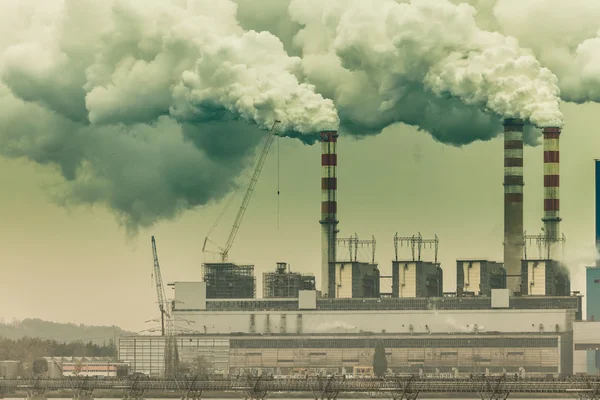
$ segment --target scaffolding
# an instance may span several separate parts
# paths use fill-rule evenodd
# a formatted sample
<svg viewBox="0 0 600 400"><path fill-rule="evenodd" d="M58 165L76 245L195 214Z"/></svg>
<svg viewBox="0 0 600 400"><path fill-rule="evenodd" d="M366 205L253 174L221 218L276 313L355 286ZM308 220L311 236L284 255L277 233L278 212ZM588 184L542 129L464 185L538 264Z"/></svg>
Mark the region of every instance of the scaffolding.
<svg viewBox="0 0 600 400"><path fill-rule="evenodd" d="M206 263L202 265L203 271L203 279L206 284L206 299L238 299L255 298L256 284L253 265L238 265L231 263Z"/></svg>
<svg viewBox="0 0 600 400"><path fill-rule="evenodd" d="M282 262L278 262L276 271L263 273L263 298L297 298L299 290L315 290L315 277L311 274L303 274L291 272L289 265Z"/></svg>

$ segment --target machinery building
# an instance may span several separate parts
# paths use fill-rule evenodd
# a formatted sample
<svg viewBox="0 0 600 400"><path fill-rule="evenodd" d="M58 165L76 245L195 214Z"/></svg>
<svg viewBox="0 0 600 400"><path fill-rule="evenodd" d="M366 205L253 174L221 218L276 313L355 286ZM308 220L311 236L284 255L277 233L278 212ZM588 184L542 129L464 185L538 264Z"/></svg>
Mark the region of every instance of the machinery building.
<svg viewBox="0 0 600 400"><path fill-rule="evenodd" d="M377 265L368 263L354 261L352 262L335 262L335 275L333 280L335 292L330 294L335 298L378 298L380 294L380 274Z"/></svg>
<svg viewBox="0 0 600 400"><path fill-rule="evenodd" d="M501 263L485 260L457 260L456 276L457 296L468 295L476 295L491 296L491 289L502 289L506 288L506 272Z"/></svg>
<svg viewBox="0 0 600 400"><path fill-rule="evenodd" d="M315 277L311 274L303 274L291 272L289 265L283 262L279 262L277 265L276 271L263 273L263 298L298 298L298 292L302 290L315 290Z"/></svg>

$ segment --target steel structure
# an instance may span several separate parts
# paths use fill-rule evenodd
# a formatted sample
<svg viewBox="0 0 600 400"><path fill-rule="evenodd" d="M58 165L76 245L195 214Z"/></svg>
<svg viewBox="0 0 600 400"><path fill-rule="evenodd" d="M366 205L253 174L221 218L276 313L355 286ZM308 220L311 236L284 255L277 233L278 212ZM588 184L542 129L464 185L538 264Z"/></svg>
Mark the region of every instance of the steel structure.
<svg viewBox="0 0 600 400"><path fill-rule="evenodd" d="M203 392L240 392L248 399L262 399L271 392L288 393L298 392L313 393L316 399L335 400L340 393L379 393L393 400L414 400L421 394L478 394L482 400L504 400L511 394L560 394L573 396L583 400L598 400L600 396L600 378L575 376L564 379L534 379L511 375L492 376L476 375L469 378L429 378L411 375L390 377L382 379L346 379L342 377L310 377L298 379L275 379L263 376L257 377L242 376L237 378L220 380L184 379L115 379L99 380L72 378L51 380L41 379L0 380L0 389L25 391L32 397L45 398L45 393L52 390L71 390L77 394L85 393L90 399L94 390L121 390L127 393L127 397L141 399L147 393L153 391L178 391L184 399L199 399Z"/></svg>
<svg viewBox="0 0 600 400"><path fill-rule="evenodd" d="M175 338L174 323L174 317L169 306L169 303L166 298L157 252L155 237L153 235L151 239L154 265L154 271L158 303L161 314L161 333L165 338L165 357L164 376L169 377L175 376L178 368L178 352Z"/></svg>
<svg viewBox="0 0 600 400"><path fill-rule="evenodd" d="M439 240L437 235L434 235L434 239L423 239L423 238L420 232L415 235L404 237L400 237L397 232L394 237L395 261L400 261L399 256L399 247L408 246L411 248L412 261L421 261L421 257L424 246L428 246L434 249L434 263L438 263Z"/></svg>
<svg viewBox="0 0 600 400"><path fill-rule="evenodd" d="M223 247L218 246L220 249L221 262L225 263L228 259L228 254L233 244L248 206L251 199L257 182L260 175L269 152L269 150L276 136L278 136L274 134L276 126L281 122L279 120L275 120L269 133L266 137L264 144L260 152L255 166L254 171L242 202L235 219L226 243ZM203 247L203 252L206 252L206 244L210 241L209 237L212 230L211 230L205 239ZM216 224L212 226L214 230Z"/></svg>
<svg viewBox="0 0 600 400"><path fill-rule="evenodd" d="M288 265L282 262L278 262L276 272L267 272L263 273L263 298L298 298L298 294L300 290L315 290L315 277L311 274L303 274L291 272Z"/></svg>
<svg viewBox="0 0 600 400"><path fill-rule="evenodd" d="M507 288L519 293L521 284L521 258L523 254L523 188L524 184L523 173L523 138L524 120L517 118L508 118L503 121L504 129L504 242L504 264L507 274Z"/></svg>
<svg viewBox="0 0 600 400"><path fill-rule="evenodd" d="M530 248L534 245L537 247L539 259L555 259L558 254L557 249L558 244L561 244L562 257L564 257L565 246L566 242L566 237L563 233L560 237L552 238L545 234L530 235L524 232L523 239L523 259L527 260L532 255L528 252L528 248Z"/></svg>
<svg viewBox="0 0 600 400"><path fill-rule="evenodd" d="M322 196L321 203L321 217L320 222L322 229L322 238L321 289L323 298L334 297L336 289L335 276L336 248L336 239L338 231L337 226L338 222L337 217L337 154L336 150L338 134L337 131L325 131L321 133L322 150L321 161L322 170L321 187Z"/></svg>
<svg viewBox="0 0 600 400"><path fill-rule="evenodd" d="M205 263L203 266L203 279L206 284L206 297L209 299L238 299L255 298L256 285L253 265L238 265L231 263Z"/></svg>
<svg viewBox="0 0 600 400"><path fill-rule="evenodd" d="M366 240L360 240L358 236L355 232L354 236L350 236L349 238L336 238L337 246L340 247L347 248L348 254L348 259L343 259L341 255L340 249L336 249L337 261L359 262L358 255L358 248L365 248L370 249L370 259L367 261L375 265L376 244L376 240L374 236L372 236L372 239Z"/></svg>

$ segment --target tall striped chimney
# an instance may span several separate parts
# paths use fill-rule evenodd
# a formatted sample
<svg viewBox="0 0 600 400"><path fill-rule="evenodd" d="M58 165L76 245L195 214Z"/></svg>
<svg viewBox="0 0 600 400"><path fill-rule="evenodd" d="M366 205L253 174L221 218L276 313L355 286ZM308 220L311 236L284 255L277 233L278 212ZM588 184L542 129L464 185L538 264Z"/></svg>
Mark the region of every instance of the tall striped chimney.
<svg viewBox="0 0 600 400"><path fill-rule="evenodd" d="M555 244L560 240L560 223L559 208L560 210L559 197L560 172L559 165L559 139L561 131L560 127L544 127L543 132L544 168L544 216L542 220L544 224L544 233L548 242L550 258L556 259L557 256Z"/></svg>
<svg viewBox="0 0 600 400"><path fill-rule="evenodd" d="M515 292L521 292L521 263L524 245L523 234L523 188L524 184L523 175L523 136L524 120L516 118L506 118L503 123L504 127L504 265L507 275L507 288Z"/></svg>
<svg viewBox="0 0 600 400"><path fill-rule="evenodd" d="M322 187L321 218L320 222L322 229L322 254L321 289L323 297L335 297L335 276L336 246L337 226L338 222L336 217L337 209L336 195L337 185L336 169L337 163L337 156L336 149L338 134L336 131L321 131L322 153L321 162L322 168L321 189Z"/></svg>

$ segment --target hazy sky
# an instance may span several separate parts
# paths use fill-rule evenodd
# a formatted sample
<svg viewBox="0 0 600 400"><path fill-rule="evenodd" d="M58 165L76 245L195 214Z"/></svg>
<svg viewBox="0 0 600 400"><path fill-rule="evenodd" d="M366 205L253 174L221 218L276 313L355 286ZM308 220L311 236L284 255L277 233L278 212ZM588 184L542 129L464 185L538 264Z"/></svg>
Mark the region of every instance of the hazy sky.
<svg viewBox="0 0 600 400"><path fill-rule="evenodd" d="M0 3L0 227L0 299L3 318L38 317L49 320L118 325L137 331L153 326L143 322L159 316L153 282L150 236L156 235L164 282L200 280L204 237L225 204L223 199L253 154L262 131L278 118L280 139L280 227L277 223L277 146L273 147L230 256L232 262L255 264L260 295L262 273L273 269L278 261L289 262L294 270L320 275L320 147L310 145L319 129L340 129L338 202L341 236L377 237L377 261L385 274L392 262L394 234L439 236L445 291L454 291L456 258L501 259L503 230L503 151L501 118L518 116L542 125L565 124L561 140L561 227L567 237L566 260L572 273L572 290L583 290L584 266L594 261L594 162L600 142L593 127L600 125L599 8L595 0L577 0L567 9L562 1L469 0L480 12L455 0L371 0L378 5L366 9L364 0L238 0L239 9L229 0L26 0ZM530 233L540 233L542 212L542 147L525 149L525 228ZM211 238L224 244L241 195ZM551 32L542 23L554 21Z"/></svg>

